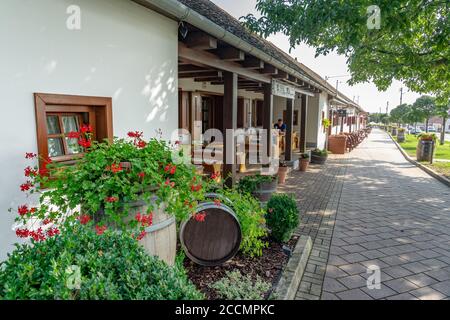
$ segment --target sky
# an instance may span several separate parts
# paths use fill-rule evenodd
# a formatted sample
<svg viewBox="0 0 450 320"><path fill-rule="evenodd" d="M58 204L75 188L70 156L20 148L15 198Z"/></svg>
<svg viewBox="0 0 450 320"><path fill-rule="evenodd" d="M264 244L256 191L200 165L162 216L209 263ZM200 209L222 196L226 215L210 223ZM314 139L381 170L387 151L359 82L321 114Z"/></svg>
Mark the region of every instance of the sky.
<svg viewBox="0 0 450 320"><path fill-rule="evenodd" d="M367 83L350 86L345 82L350 78L346 62L346 57L331 53L326 56L321 55L315 58L315 49L306 45L302 44L291 51L290 55L297 58L301 62L323 77L344 76L342 77L331 78L329 81L335 88L337 79L339 82L338 89L348 97L357 101L359 96L359 103L367 112L380 112L380 106L382 113L386 112L387 103L389 102L389 111L396 106L400 104L400 88L403 87L403 103L407 103L411 104L421 95L410 91L398 81L394 81L389 89L384 92L380 92L373 83ZM211 0L216 4L237 18L244 16L249 13L258 14L255 8L256 0ZM287 37L281 34L269 36L268 40L284 51L289 53L289 42Z"/></svg>

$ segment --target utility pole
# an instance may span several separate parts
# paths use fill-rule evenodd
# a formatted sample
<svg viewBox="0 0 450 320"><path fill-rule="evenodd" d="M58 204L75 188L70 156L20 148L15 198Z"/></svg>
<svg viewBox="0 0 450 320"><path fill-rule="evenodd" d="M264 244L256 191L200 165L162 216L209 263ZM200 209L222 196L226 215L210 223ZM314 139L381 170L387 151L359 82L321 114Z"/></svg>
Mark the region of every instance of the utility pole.
<svg viewBox="0 0 450 320"><path fill-rule="evenodd" d="M389 105L389 101L387 101L386 110L386 115L388 115Z"/></svg>
<svg viewBox="0 0 450 320"><path fill-rule="evenodd" d="M402 105L402 101L403 91L403 87L401 87L400 90L400 105Z"/></svg>

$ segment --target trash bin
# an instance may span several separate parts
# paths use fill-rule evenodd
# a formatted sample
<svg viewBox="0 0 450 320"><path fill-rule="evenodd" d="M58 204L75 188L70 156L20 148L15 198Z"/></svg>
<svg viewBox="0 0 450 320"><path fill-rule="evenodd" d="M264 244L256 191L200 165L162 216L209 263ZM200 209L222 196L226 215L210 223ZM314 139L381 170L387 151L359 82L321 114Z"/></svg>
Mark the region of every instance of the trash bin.
<svg viewBox="0 0 450 320"><path fill-rule="evenodd" d="M347 139L348 139L346 135L331 135L330 137L329 135L328 146L328 150L330 151L334 154L345 154L346 148Z"/></svg>
<svg viewBox="0 0 450 320"><path fill-rule="evenodd" d="M431 163L433 162L434 146L434 140L419 140L417 147L416 152L417 161L426 161Z"/></svg>

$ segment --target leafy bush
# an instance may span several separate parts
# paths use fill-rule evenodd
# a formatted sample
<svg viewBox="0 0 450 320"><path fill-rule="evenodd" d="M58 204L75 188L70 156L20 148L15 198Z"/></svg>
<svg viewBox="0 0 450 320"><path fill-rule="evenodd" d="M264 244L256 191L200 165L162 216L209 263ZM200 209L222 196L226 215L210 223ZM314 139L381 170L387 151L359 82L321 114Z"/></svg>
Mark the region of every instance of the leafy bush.
<svg viewBox="0 0 450 320"><path fill-rule="evenodd" d="M310 155L309 157L309 153L303 153L300 155L301 159L309 159Z"/></svg>
<svg viewBox="0 0 450 320"><path fill-rule="evenodd" d="M267 244L261 239L267 236L267 230L265 226L264 210L262 209L260 204L254 197L247 193L242 193L234 189L221 189L216 191L218 193L229 199L231 201L225 204L230 206L235 212L240 222L242 233L242 240L240 249L241 249L243 253L252 256L262 256L262 250Z"/></svg>
<svg viewBox="0 0 450 320"><path fill-rule="evenodd" d="M226 272L226 276L218 281L211 285L211 288L215 290L220 298L228 300L262 300L265 293L271 288L271 284L262 280L259 276L256 276L256 279L254 283L250 275L243 276L239 271L234 271L232 272Z"/></svg>
<svg viewBox="0 0 450 320"><path fill-rule="evenodd" d="M325 149L322 150L317 148L311 151L312 155L314 155L324 157L328 156L328 154L329 152Z"/></svg>
<svg viewBox="0 0 450 320"><path fill-rule="evenodd" d="M272 196L267 205L267 210L266 219L268 228L271 230L271 236L276 240L280 242L286 242L291 238L292 232L299 226L299 212L295 201L293 197L286 194L276 194Z"/></svg>
<svg viewBox="0 0 450 320"><path fill-rule="evenodd" d="M143 299L148 300L171 299L202 299L203 297L186 277L183 270L176 266L171 268L163 262L146 254L141 246L127 233L116 233L107 231L101 236L96 235L90 228L82 227L69 228L64 234L49 239L43 242L34 242L30 245L19 245L0 266L0 299L106 299L110 300L121 299Z"/></svg>
<svg viewBox="0 0 450 320"><path fill-rule="evenodd" d="M276 180L277 176L268 175L264 175L256 174L258 175L253 175L245 176L239 180L239 182L237 186L237 189L241 192L250 193L250 194L257 190L262 183L266 182L270 183Z"/></svg>
<svg viewBox="0 0 450 320"><path fill-rule="evenodd" d="M418 135L418 137L420 140L429 141L435 141L436 143L437 138L436 134L432 133L422 133Z"/></svg>

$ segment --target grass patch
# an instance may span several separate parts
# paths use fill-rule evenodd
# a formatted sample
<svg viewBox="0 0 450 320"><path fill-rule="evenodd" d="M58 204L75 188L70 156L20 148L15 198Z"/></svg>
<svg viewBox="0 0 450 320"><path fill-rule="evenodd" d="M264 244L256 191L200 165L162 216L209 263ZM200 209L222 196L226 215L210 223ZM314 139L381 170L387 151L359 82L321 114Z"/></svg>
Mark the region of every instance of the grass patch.
<svg viewBox="0 0 450 320"><path fill-rule="evenodd" d="M450 178L450 162L436 162L432 164L424 164L434 170L440 174L445 176L448 178Z"/></svg>
<svg viewBox="0 0 450 320"><path fill-rule="evenodd" d="M416 149L418 142L418 138L414 135L409 134L405 135L405 142L399 143L401 146L409 156L414 157L416 156ZM444 145L440 145L439 142L437 142L435 154L434 158L437 159L446 159L450 160L450 142L446 141Z"/></svg>

